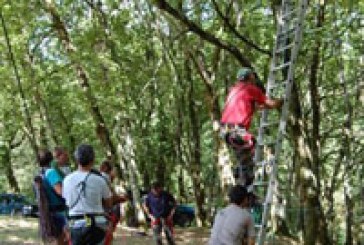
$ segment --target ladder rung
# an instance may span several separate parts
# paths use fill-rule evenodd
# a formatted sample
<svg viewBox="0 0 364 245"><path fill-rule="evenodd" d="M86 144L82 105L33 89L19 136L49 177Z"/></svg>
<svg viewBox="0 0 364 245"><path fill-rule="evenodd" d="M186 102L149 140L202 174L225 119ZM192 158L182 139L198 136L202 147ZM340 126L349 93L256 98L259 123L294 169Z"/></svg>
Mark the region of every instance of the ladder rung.
<svg viewBox="0 0 364 245"><path fill-rule="evenodd" d="M277 54L282 52L293 47L294 46L294 42L291 43L283 47L277 49L275 53Z"/></svg>
<svg viewBox="0 0 364 245"><path fill-rule="evenodd" d="M272 146L277 142L273 141L269 141L271 142L258 142L258 146Z"/></svg>
<svg viewBox="0 0 364 245"><path fill-rule="evenodd" d="M255 224L255 228L258 229L260 229L262 226L262 224Z"/></svg>
<svg viewBox="0 0 364 245"><path fill-rule="evenodd" d="M262 123L261 126L262 127L266 128L272 126L279 125L279 122L269 122L271 123L265 122L267 123Z"/></svg>
<svg viewBox="0 0 364 245"><path fill-rule="evenodd" d="M253 183L253 186L255 187L259 186L257 187L262 186L268 186L269 184L269 182L267 181L259 181L261 182L257 182Z"/></svg>
<svg viewBox="0 0 364 245"><path fill-rule="evenodd" d="M282 16L281 14L281 18L284 19L298 12L297 9L295 9L293 10L288 12L283 14Z"/></svg>
<svg viewBox="0 0 364 245"><path fill-rule="evenodd" d="M255 164L256 167L268 165L270 163L264 160L256 163Z"/></svg>
<svg viewBox="0 0 364 245"><path fill-rule="evenodd" d="M285 37L286 38L290 36L288 35L294 34L296 29L296 27L292 28L290 28L287 30L283 32L279 33L278 32L277 39L281 39Z"/></svg>
<svg viewBox="0 0 364 245"><path fill-rule="evenodd" d="M279 87L285 86L287 85L287 81L286 80L282 82L278 82L274 84L268 84L267 89L267 90L271 90L276 88Z"/></svg>
<svg viewBox="0 0 364 245"><path fill-rule="evenodd" d="M289 62L287 62L277 67L273 68L273 71L277 71L287 67L291 64L290 60Z"/></svg>

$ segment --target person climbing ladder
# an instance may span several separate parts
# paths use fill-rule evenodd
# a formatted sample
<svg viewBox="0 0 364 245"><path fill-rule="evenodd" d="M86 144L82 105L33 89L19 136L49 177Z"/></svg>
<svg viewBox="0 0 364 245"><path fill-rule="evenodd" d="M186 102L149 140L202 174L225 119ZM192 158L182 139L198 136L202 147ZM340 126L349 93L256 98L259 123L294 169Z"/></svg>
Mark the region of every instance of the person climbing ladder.
<svg viewBox="0 0 364 245"><path fill-rule="evenodd" d="M255 137L247 130L249 130L254 113L258 109L268 109L281 108L283 101L278 99L267 98L256 74L252 69L245 67L238 70L237 81L230 89L227 97L220 122L220 134L227 144L235 153L237 160L237 167L234 173L234 177L239 179L240 184L247 186L252 184L254 177L253 169L254 165L253 161L255 142Z"/></svg>

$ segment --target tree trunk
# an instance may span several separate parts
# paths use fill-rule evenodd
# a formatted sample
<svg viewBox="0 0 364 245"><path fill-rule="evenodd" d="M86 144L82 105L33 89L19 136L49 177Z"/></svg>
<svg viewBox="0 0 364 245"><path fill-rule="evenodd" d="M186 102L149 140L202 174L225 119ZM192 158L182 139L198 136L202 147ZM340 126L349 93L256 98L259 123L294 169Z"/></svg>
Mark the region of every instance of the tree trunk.
<svg viewBox="0 0 364 245"><path fill-rule="evenodd" d="M186 79L190 82L190 86L188 92L188 100L189 114L191 126L192 133L191 137L192 157L192 161L189 169L191 176L195 199L196 209L197 226L201 227L204 223L206 218L206 214L203 208L204 201L205 195L202 185L201 176L201 151L200 128L200 121L198 115L196 111L196 106L194 100L194 85L193 81L191 68L188 60L185 61L186 75Z"/></svg>
<svg viewBox="0 0 364 245"><path fill-rule="evenodd" d="M135 220L139 225L139 223L143 223L145 222L145 218L141 205L142 199L141 201L140 188L139 190L140 182L140 173L136 163L133 139L130 133L130 128L131 127L127 126L124 129L125 141L126 139L125 146L124 151L123 151L126 156L126 160L128 161L128 170L129 182L131 190L132 196L133 211Z"/></svg>
<svg viewBox="0 0 364 245"><path fill-rule="evenodd" d="M226 144L223 143L219 136L219 123L221 115L220 111L220 107L218 101L218 96L213 86L214 79L217 68L219 50L216 50L215 58L215 62L213 66L214 72L212 73L207 70L203 62L201 57L195 57L191 52L189 55L193 62L201 78L204 83L206 90L206 94L205 99L208 106L212 123L213 129L213 134L215 145L214 163L214 168L218 173L220 178L220 182L221 194L219 191L218 195L223 196L227 195L227 187L234 182L229 154Z"/></svg>
<svg viewBox="0 0 364 245"><path fill-rule="evenodd" d="M17 84L18 90L23 112L25 119L25 123L28 131L30 132L26 132L32 148L36 159L38 163L39 162L38 151L39 151L39 147L36 141L35 131L30 111L28 105L24 90L22 84L14 56L12 49L11 43L10 39L8 35L8 31L6 25L1 9L0 10L0 17L8 50L9 58L13 68L16 82Z"/></svg>
<svg viewBox="0 0 364 245"><path fill-rule="evenodd" d="M6 149L3 156L3 160L5 165L5 174L6 176L10 187L13 192L19 193L20 191L19 185L15 176L12 165L11 150L12 148L10 143L10 141L6 147L3 148L7 148Z"/></svg>
<svg viewBox="0 0 364 245"><path fill-rule="evenodd" d="M322 205L320 201L320 194L318 190L317 178L311 160L312 158L310 144L307 143L307 136L305 132L305 122L302 113L298 92L298 88L295 83L292 92L292 112L293 114L291 118L291 131L294 147L297 165L295 173L298 177L300 185L299 189L300 195L300 201L303 205L304 211L304 229L303 233L304 243L308 245L314 245L317 241L321 244L332 244L328 236L326 218L322 209Z"/></svg>
<svg viewBox="0 0 364 245"><path fill-rule="evenodd" d="M115 165L119 177L122 177L121 169L119 164L115 146L112 141L111 136L107 127L104 119L99 108L96 100L92 92L88 77L84 68L74 57L77 55L76 50L72 43L67 30L64 23L63 23L54 3L53 0L44 0L44 6L47 12L51 15L53 24L53 28L57 31L58 37L62 43L71 61L79 79L80 85L86 97L90 107L90 110L96 125L96 133L101 142L105 149L107 155Z"/></svg>
<svg viewBox="0 0 364 245"><path fill-rule="evenodd" d="M344 70L343 61L341 55L341 45L339 48L339 54L338 65L340 70L339 73L339 81L344 93L344 105L346 113L344 124L342 126L343 142L342 147L343 154L344 172L344 191L345 213L345 220L346 224L345 235L345 245L352 245L353 243L352 229L353 223L353 204L352 199L350 194L350 190L352 187L350 183L350 178L351 174L349 169L352 162L352 150L353 135L352 128L353 120L352 122L353 109L352 105L350 101L350 94L348 94L346 83L347 82L344 75Z"/></svg>

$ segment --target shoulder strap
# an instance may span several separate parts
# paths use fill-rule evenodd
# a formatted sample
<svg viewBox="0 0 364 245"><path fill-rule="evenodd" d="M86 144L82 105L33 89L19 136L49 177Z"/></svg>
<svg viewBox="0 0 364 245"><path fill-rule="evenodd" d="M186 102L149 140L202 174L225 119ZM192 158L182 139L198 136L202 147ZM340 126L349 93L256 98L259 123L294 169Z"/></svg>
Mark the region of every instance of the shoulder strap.
<svg viewBox="0 0 364 245"><path fill-rule="evenodd" d="M65 201L63 197L61 196L63 195L58 194L48 181L46 178L45 173L46 175L46 171L47 170L43 169L40 174L39 176L41 177L42 184L45 185L49 186L49 188L48 188L52 194L54 194L60 201L64 203Z"/></svg>
<svg viewBox="0 0 364 245"><path fill-rule="evenodd" d="M86 183L89 176L91 175L92 171L91 171L85 176L87 177L83 178L85 179L76 185L79 186L81 185L81 188L77 198L76 197L76 201L73 204L69 206L69 210L73 208L77 205L81 198L81 196L83 193L85 197L85 195Z"/></svg>

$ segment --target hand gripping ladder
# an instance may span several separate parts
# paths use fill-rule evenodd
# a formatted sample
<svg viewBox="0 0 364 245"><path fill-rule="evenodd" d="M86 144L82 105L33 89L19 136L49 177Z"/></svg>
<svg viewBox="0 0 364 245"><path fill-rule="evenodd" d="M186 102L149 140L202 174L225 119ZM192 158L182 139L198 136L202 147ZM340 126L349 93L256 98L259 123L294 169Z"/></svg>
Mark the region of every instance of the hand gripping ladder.
<svg viewBox="0 0 364 245"><path fill-rule="evenodd" d="M261 219L261 224L257 225L259 229L257 243L260 245L264 244L268 218L273 197L273 194L276 188L277 167L277 163L282 145L283 136L284 136L289 106L289 101L293 84L294 67L298 53L301 41L304 19L307 6L307 0L282 0L278 21L277 33L270 68L266 93L268 97L282 98L284 101L281 113L274 111L263 110L261 118L255 153L256 178L253 184L253 188L263 187L263 193L265 196L263 212ZM263 151L267 148L271 150L270 154L264 153L269 156L264 160ZM269 176L266 176L265 169L266 165L270 167Z"/></svg>

